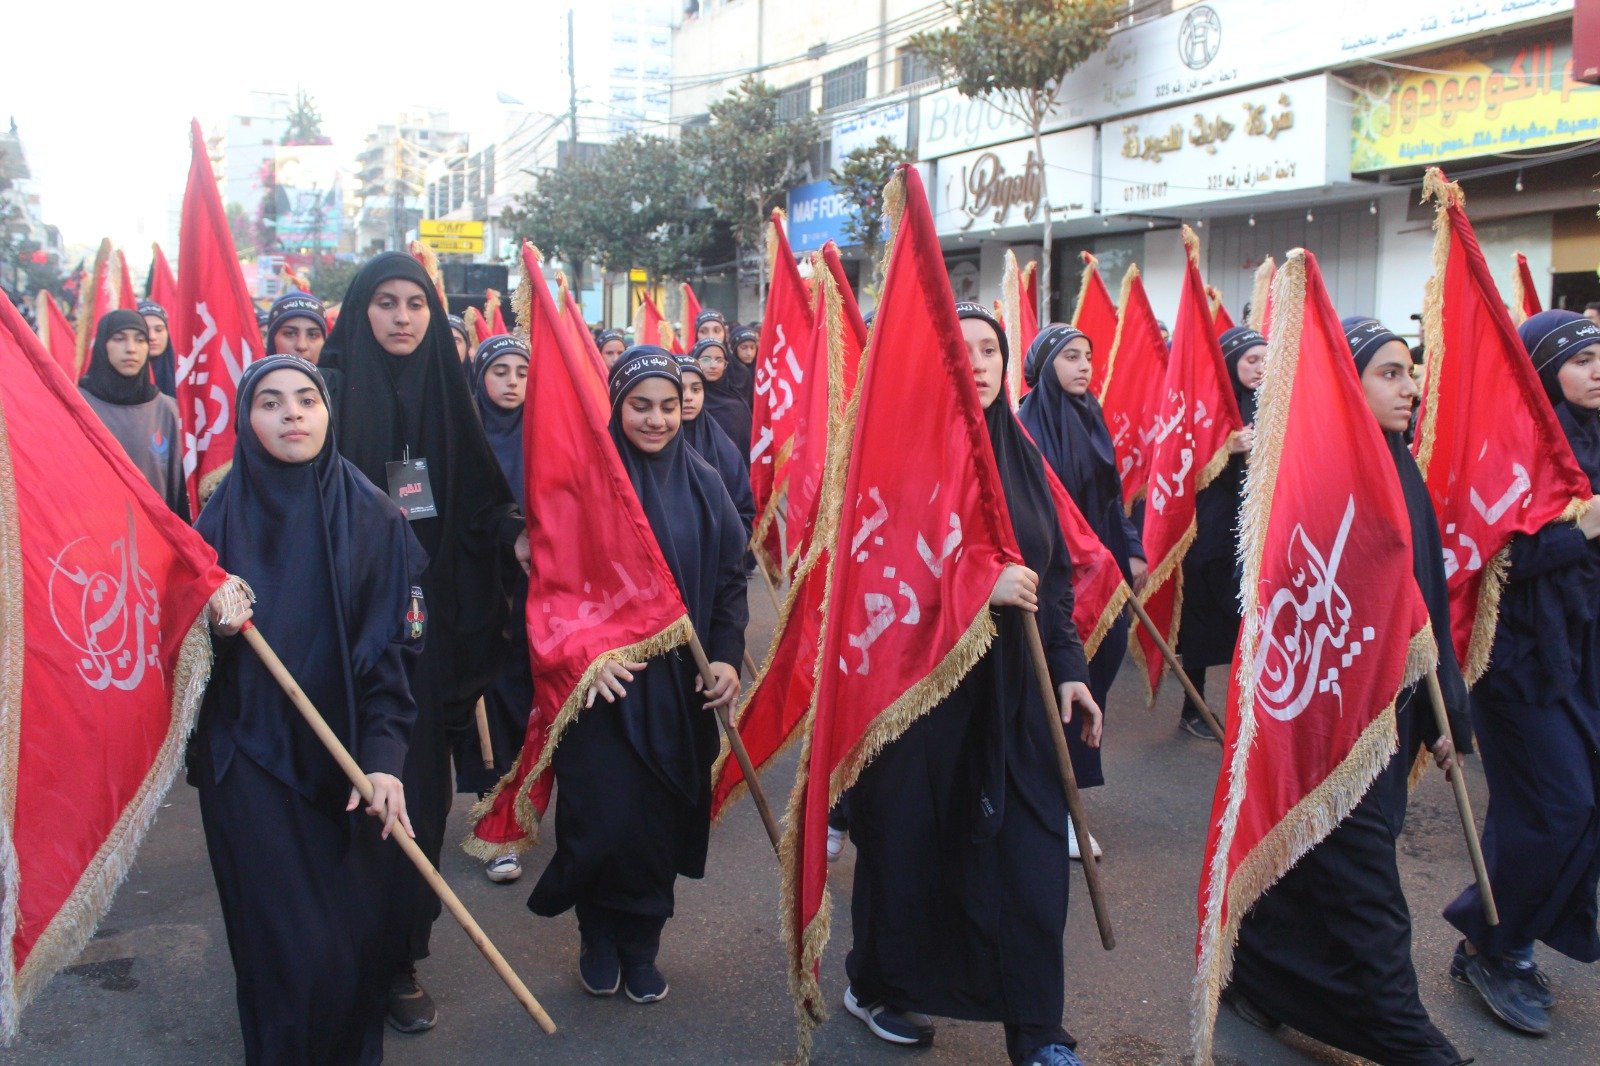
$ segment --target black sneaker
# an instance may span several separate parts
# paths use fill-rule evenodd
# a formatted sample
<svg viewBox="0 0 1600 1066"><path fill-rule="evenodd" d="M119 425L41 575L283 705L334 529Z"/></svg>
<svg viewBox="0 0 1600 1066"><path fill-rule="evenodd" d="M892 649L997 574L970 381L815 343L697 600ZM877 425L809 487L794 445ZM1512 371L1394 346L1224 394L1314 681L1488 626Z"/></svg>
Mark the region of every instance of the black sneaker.
<svg viewBox="0 0 1600 1066"><path fill-rule="evenodd" d="M1221 994L1222 1001L1230 1007L1236 1015L1248 1024L1265 1032L1272 1032L1282 1027L1282 1023L1230 985Z"/></svg>
<svg viewBox="0 0 1600 1066"><path fill-rule="evenodd" d="M669 991L669 983L653 962L631 963L623 973L623 985L627 997L635 1003L645 1004L657 1002L666 998Z"/></svg>
<svg viewBox="0 0 1600 1066"><path fill-rule="evenodd" d="M1514 965L1504 960L1479 954L1466 956L1462 969L1468 981L1499 1020L1514 1029L1531 1035L1542 1036L1549 1032L1548 1011L1531 997L1528 991L1529 981L1517 973Z"/></svg>
<svg viewBox="0 0 1600 1066"><path fill-rule="evenodd" d="M1194 717L1182 716L1178 727L1187 733L1199 739L1215 741L1217 738L1204 720L1198 716Z"/></svg>
<svg viewBox="0 0 1600 1066"><path fill-rule="evenodd" d="M862 1021L875 1036L888 1042L906 1046L930 1046L933 1042L935 1030L931 1019L925 1014L898 1011L881 1002L864 1004L857 1000L852 987L846 987L843 1003L848 1012Z"/></svg>
<svg viewBox="0 0 1600 1066"><path fill-rule="evenodd" d="M421 1033L433 1029L437 1023L437 1009L430 996L417 980L414 969L401 971L394 977L389 988L387 1004L387 1023L398 1032L409 1034Z"/></svg>
<svg viewBox="0 0 1600 1066"><path fill-rule="evenodd" d="M1555 1006L1555 998L1546 974L1531 960L1525 964L1511 963L1512 972L1524 982L1524 991L1530 1000L1547 1011ZM1466 943L1463 939L1458 945L1449 966L1449 976L1456 982L1465 986L1472 986L1466 972L1468 956L1466 949Z"/></svg>
<svg viewBox="0 0 1600 1066"><path fill-rule="evenodd" d="M616 947L613 942L580 938L579 968L580 984L587 993L600 997L612 996L617 992L621 982L621 968Z"/></svg>

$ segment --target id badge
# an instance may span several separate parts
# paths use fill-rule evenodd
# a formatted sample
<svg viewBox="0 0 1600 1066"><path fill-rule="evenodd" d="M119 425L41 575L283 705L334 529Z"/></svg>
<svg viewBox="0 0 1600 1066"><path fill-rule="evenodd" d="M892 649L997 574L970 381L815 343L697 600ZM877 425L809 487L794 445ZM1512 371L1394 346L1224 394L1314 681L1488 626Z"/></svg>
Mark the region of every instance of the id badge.
<svg viewBox="0 0 1600 1066"><path fill-rule="evenodd" d="M389 496L410 521L438 516L425 458L388 462L386 466Z"/></svg>

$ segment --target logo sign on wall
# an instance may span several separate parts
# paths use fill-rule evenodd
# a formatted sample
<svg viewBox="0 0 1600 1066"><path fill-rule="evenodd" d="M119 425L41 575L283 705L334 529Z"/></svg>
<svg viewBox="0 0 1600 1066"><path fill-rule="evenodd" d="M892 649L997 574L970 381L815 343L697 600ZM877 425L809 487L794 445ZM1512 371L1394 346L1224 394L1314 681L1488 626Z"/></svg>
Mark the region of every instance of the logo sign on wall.
<svg viewBox="0 0 1600 1066"><path fill-rule="evenodd" d="M1221 46L1222 30L1220 17L1212 6L1202 5L1189 9L1184 16L1179 29L1179 53L1184 64L1191 70L1202 70L1215 59Z"/></svg>
<svg viewBox="0 0 1600 1066"><path fill-rule="evenodd" d="M1024 229L1042 225L1046 190L1055 220L1085 217L1092 211L1093 179L1089 172L1095 144L1094 130L1085 128L1051 134L1043 138L1044 160L1035 154L1032 138L940 159L935 166L935 227L941 235Z"/></svg>

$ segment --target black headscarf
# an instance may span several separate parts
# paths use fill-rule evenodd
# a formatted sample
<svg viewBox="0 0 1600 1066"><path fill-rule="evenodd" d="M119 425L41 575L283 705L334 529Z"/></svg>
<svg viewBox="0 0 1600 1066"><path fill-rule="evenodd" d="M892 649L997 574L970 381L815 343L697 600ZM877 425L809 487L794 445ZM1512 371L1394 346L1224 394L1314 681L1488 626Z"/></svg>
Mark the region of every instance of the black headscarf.
<svg viewBox="0 0 1600 1066"><path fill-rule="evenodd" d="M689 356L697 361L710 350L715 349L723 354L726 365L721 379L716 381L707 380L706 387L705 412L715 419L735 445L747 454L751 444L753 415L751 404L742 382L750 377L748 369L729 353L728 345L724 342L708 339L696 343Z"/></svg>
<svg viewBox="0 0 1600 1066"><path fill-rule="evenodd" d="M1589 346L1600 343L1600 327L1576 312L1565 310L1548 310L1529 317L1519 328L1519 334L1578 462L1590 479L1592 489L1600 492L1600 413L1566 402L1558 377L1561 368L1570 358Z"/></svg>
<svg viewBox="0 0 1600 1066"><path fill-rule="evenodd" d="M680 430L655 454L640 451L628 439L622 428L621 402L643 380L660 377L675 383L681 396L681 379L675 359L660 346L640 345L626 351L611 371L612 401L610 435L686 605L696 632L705 640L710 631L719 586L740 563L744 538L718 473L687 444ZM693 675L680 664L651 667L638 676L623 704L624 725L632 744L664 781L694 803L702 788L706 754L693 718L680 713L683 708L699 709L693 693Z"/></svg>
<svg viewBox="0 0 1600 1066"><path fill-rule="evenodd" d="M1267 340L1259 331L1243 326L1236 326L1224 332L1218 339L1228 371L1243 424L1250 425L1255 421L1257 390L1245 387L1240 380L1237 367L1245 353L1256 346L1266 346Z"/></svg>
<svg viewBox="0 0 1600 1066"><path fill-rule="evenodd" d="M301 372L327 397L326 385L313 365L295 356L277 355L252 363L239 382L235 418L237 439L232 466L196 522L196 530L216 549L221 567L245 580L259 596L252 619L348 748L356 749L358 714L356 683L403 634L411 596L428 558L392 502L339 453L331 420L323 449L310 463L289 464L272 457L254 431L249 415L257 387L266 375L282 368ZM237 697L216 706L238 716L224 723L233 741L263 767L308 798L337 801L349 785L256 656L240 654L229 677ZM212 732L214 759L222 737Z"/></svg>
<svg viewBox="0 0 1600 1066"><path fill-rule="evenodd" d="M1341 325L1345 332L1347 342L1354 358L1358 375L1363 373L1371 359L1381 347L1392 341L1403 341L1383 324L1367 316L1349 316L1341 320Z"/></svg>
<svg viewBox="0 0 1600 1066"><path fill-rule="evenodd" d="M525 492L524 477L523 423L524 405L510 411L500 407L487 395L486 384L487 372L495 362L505 358L521 358L525 363L530 361L529 348L523 340L508 333L486 338L473 357L474 399L491 449L518 505L523 505Z"/></svg>
<svg viewBox="0 0 1600 1066"><path fill-rule="evenodd" d="M79 384L83 389L104 402L119 406L133 406L146 403L155 398L159 391L148 370L148 363L130 376L123 375L110 363L107 344L111 336L124 329L133 329L148 337L148 328L143 316L137 312L121 309L108 312L98 322L88 367Z"/></svg>
<svg viewBox="0 0 1600 1066"><path fill-rule="evenodd" d="M405 457L426 459L438 515L411 523L431 562L424 576L433 622L427 657L450 664L440 683L447 702L473 699L498 667L500 634L509 609L502 574L502 545L514 540L520 524L510 490L484 435L439 294L422 266L406 253L388 252L371 259L352 281L318 365L330 381L337 375L340 452L377 486L387 486L386 464ZM368 311L379 284L401 278L419 286L430 310L428 326L417 348L409 356L390 356L373 334Z"/></svg>
<svg viewBox="0 0 1600 1066"><path fill-rule="evenodd" d="M175 365L171 334L169 329L166 350L158 354L153 352L147 361L158 390L170 396L175 396ZM169 324L168 314L165 308L157 302L147 299L142 299L137 302L137 310L140 315L159 317L164 325Z"/></svg>
<svg viewBox="0 0 1600 1066"><path fill-rule="evenodd" d="M276 332L288 321L295 318L304 318L309 320L327 335L326 310L322 301L310 293L294 291L279 296L270 307L265 332L265 339L268 354L276 354L275 339Z"/></svg>
<svg viewBox="0 0 1600 1066"><path fill-rule="evenodd" d="M755 511L747 455L734 445L714 418L708 417L703 407L696 417L683 419L680 434L695 452L716 469L745 526L746 536L752 530ZM676 360L681 374L685 379L692 373L708 385L704 373L695 359L689 356L677 356Z"/></svg>

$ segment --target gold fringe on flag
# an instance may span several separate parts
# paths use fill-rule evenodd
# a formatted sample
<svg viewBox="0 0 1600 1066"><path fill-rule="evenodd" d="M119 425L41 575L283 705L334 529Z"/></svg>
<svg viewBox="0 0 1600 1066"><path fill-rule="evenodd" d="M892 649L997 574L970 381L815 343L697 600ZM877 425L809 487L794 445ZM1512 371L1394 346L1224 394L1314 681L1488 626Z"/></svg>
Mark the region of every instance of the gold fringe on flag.
<svg viewBox="0 0 1600 1066"><path fill-rule="evenodd" d="M1215 286L1208 284L1204 286L1209 306L1209 312L1214 322L1223 307L1223 300L1221 292Z"/></svg>
<svg viewBox="0 0 1600 1066"><path fill-rule="evenodd" d="M524 272L512 296L512 309L517 321L516 335L524 340L528 339L530 329L532 297L531 278ZM535 259L542 265L544 261L542 254L536 247L525 241L524 245L530 248Z"/></svg>
<svg viewBox="0 0 1600 1066"><path fill-rule="evenodd" d="M1520 326L1528 317L1525 310L1527 295L1522 268L1522 253L1518 252L1514 256L1514 268L1512 272L1512 298L1508 306L1509 312L1513 325Z"/></svg>
<svg viewBox="0 0 1600 1066"><path fill-rule="evenodd" d="M1077 328L1085 301L1093 275L1098 269L1098 260L1092 253L1085 251L1080 254L1084 265L1080 275L1080 283L1075 302L1070 324Z"/></svg>
<svg viewBox="0 0 1600 1066"><path fill-rule="evenodd" d="M422 265L432 281L443 306L448 311L449 302L437 255L431 247L420 241L411 241L408 246L409 253Z"/></svg>
<svg viewBox="0 0 1600 1066"><path fill-rule="evenodd" d="M1261 895L1351 812L1397 749L1394 701L1400 690L1426 674L1438 656L1428 624L1409 637L1405 675L1385 708L1362 733L1343 762L1297 804L1240 862L1231 880L1226 879L1228 858L1244 798L1243 785L1256 731L1254 663L1261 638L1260 573L1298 362L1304 319L1305 278L1303 249L1294 249L1275 279L1267 374L1260 387L1255 445L1247 472L1240 526L1244 623L1238 653L1239 733L1226 768L1229 789L1209 878L1214 893L1203 899L1198 962L1191 1000L1192 1050L1194 1066L1209 1066L1218 1001L1231 973L1239 923ZM1223 900L1216 890L1226 891L1227 917L1223 918Z"/></svg>
<svg viewBox="0 0 1600 1066"><path fill-rule="evenodd" d="M1251 302L1246 324L1250 328L1265 334L1267 325L1266 316L1271 299L1272 283L1276 267L1274 259L1270 256L1266 256L1255 272L1252 287Z"/></svg>
<svg viewBox="0 0 1600 1066"><path fill-rule="evenodd" d="M1119 351L1127 316L1126 311L1132 288L1141 275L1137 264L1130 263L1125 274L1119 291L1117 325L1108 357L1106 372L1098 399L1102 401L1107 393L1116 367L1116 357ZM1097 269L1097 264L1091 261L1085 267L1085 285L1088 279L1088 271Z"/></svg>
<svg viewBox="0 0 1600 1066"><path fill-rule="evenodd" d="M1021 308L1023 296L1022 277L1017 258L1012 250L1008 248L1004 256L1001 299L997 303L997 311L1006 332L1014 344L1020 342L1022 330ZM1019 408L1022 397L1024 352L1017 351L1007 362L1005 385L1009 402L1014 412Z"/></svg>
<svg viewBox="0 0 1600 1066"><path fill-rule="evenodd" d="M1465 197L1458 183L1447 182L1439 168L1431 167L1425 171L1422 193L1422 203L1432 199L1436 207L1433 225L1432 273L1425 286L1421 316L1425 356L1422 410L1417 432L1416 460L1423 477L1427 478L1436 433L1439 393L1438 359L1443 352L1443 291L1452 243L1449 210L1451 206L1464 207Z"/></svg>

